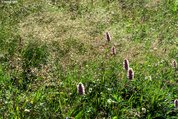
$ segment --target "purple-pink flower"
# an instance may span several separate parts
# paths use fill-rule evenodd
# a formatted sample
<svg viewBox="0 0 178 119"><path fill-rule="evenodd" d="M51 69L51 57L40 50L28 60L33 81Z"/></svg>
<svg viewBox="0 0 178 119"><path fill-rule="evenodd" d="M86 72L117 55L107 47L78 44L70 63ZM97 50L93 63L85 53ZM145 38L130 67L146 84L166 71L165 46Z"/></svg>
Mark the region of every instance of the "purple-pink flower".
<svg viewBox="0 0 178 119"><path fill-rule="evenodd" d="M80 82L77 86L77 90L80 95L84 95L85 93L85 88L83 84L81 83Z"/></svg>
<svg viewBox="0 0 178 119"><path fill-rule="evenodd" d="M126 58L123 63L123 67L127 72L129 68L129 62Z"/></svg>
<svg viewBox="0 0 178 119"><path fill-rule="evenodd" d="M127 76L129 80L132 80L134 77L134 72L132 68L129 68L127 72Z"/></svg>
<svg viewBox="0 0 178 119"><path fill-rule="evenodd" d="M177 64L176 60L173 60L172 63L173 68L177 68Z"/></svg>
<svg viewBox="0 0 178 119"><path fill-rule="evenodd" d="M116 49L114 45L111 49L111 53L112 55L116 55Z"/></svg>
<svg viewBox="0 0 178 119"><path fill-rule="evenodd" d="M109 43L111 41L111 37L109 33L110 32L106 32L106 38Z"/></svg>
<svg viewBox="0 0 178 119"><path fill-rule="evenodd" d="M174 99L174 104L175 108L178 108L178 99L176 99L175 101Z"/></svg>

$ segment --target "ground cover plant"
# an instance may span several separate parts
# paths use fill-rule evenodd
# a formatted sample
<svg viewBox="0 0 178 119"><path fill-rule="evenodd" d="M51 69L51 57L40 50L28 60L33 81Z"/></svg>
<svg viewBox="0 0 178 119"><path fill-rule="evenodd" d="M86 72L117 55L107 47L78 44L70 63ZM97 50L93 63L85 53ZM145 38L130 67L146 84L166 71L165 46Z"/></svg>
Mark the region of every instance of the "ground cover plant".
<svg viewBox="0 0 178 119"><path fill-rule="evenodd" d="M44 0L18 0L12 3L5 0L1 0L0 3L0 118L4 118L29 119L33 118L82 119L100 119L104 118L119 119L159 119L178 119L178 77L177 73L178 49L178 42L177 33L178 19L177 15L178 9L178 0Z"/></svg>

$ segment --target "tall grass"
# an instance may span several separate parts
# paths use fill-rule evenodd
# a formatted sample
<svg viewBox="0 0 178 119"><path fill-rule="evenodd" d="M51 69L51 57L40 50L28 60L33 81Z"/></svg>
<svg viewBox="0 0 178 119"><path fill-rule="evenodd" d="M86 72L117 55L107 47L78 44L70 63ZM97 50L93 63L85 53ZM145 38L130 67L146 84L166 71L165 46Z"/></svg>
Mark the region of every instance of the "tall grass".
<svg viewBox="0 0 178 119"><path fill-rule="evenodd" d="M172 61L177 62L177 0L159 0L155 1L137 0L108 0L84 1L80 0L64 1L59 1L55 0L49 1L20 1L15 4L10 4L0 3L0 42L0 118L73 118L77 119L90 118L108 118L117 119L138 118L143 119L160 118L165 119L169 118L173 119L178 117L178 110L173 102L178 99L177 90L178 82L177 67L172 65ZM134 79L129 80L127 74L130 67L134 72ZM129 62L129 66L127 70L123 68L123 63L126 58ZM109 32L112 38L108 41L104 33ZM86 89L83 91L78 91L79 87Z"/></svg>

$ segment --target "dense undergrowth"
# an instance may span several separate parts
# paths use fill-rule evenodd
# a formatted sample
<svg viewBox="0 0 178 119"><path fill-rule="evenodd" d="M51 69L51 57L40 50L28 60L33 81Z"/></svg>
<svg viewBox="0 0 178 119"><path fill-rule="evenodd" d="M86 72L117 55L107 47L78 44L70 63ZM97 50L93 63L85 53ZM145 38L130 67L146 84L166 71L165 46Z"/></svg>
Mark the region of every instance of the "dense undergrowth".
<svg viewBox="0 0 178 119"><path fill-rule="evenodd" d="M172 66L172 60L178 61L178 42L177 33L178 19L177 14L178 4L178 0L86 0L88 1L80 0L49 0L45 1L41 0L19 0L17 3L11 4L0 2L0 118L43 118L69 118L82 119L106 118L119 119L136 118L145 119L158 118L165 119L169 118L174 119L178 118L178 108L175 109L174 100L178 98L178 84L177 67ZM124 59L128 59L131 67L134 72L134 80L128 80L127 73L123 68L123 63ZM85 95L79 95L77 92L77 86L81 81L85 88ZM107 42L105 35L106 31L111 34L111 41ZM113 45L116 50L115 56L110 52Z"/></svg>

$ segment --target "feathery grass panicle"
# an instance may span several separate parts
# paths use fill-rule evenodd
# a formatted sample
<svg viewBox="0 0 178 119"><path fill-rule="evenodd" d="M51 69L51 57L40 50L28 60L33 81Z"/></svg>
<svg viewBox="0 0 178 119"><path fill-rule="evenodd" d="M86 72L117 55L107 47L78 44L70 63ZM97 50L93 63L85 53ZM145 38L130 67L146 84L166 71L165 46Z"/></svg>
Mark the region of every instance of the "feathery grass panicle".
<svg viewBox="0 0 178 119"><path fill-rule="evenodd" d="M112 55L116 55L116 49L114 45L111 49L111 53Z"/></svg>
<svg viewBox="0 0 178 119"><path fill-rule="evenodd" d="M106 38L109 43L111 41L111 37L109 33L110 32L106 32Z"/></svg>
<svg viewBox="0 0 178 119"><path fill-rule="evenodd" d="M173 68L177 68L177 61L174 59L172 62L172 64Z"/></svg>
<svg viewBox="0 0 178 119"><path fill-rule="evenodd" d="M129 63L128 59L125 59L123 63L123 67L127 72L129 68Z"/></svg>
<svg viewBox="0 0 178 119"><path fill-rule="evenodd" d="M77 90L80 95L84 95L85 93L85 89L84 85L80 82L77 86Z"/></svg>
<svg viewBox="0 0 178 119"><path fill-rule="evenodd" d="M176 99L175 101L174 99L174 104L175 108L178 108L178 99Z"/></svg>
<svg viewBox="0 0 178 119"><path fill-rule="evenodd" d="M127 72L127 76L129 80L132 80L134 77L134 72L132 68L129 68Z"/></svg>

